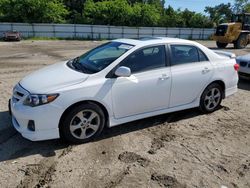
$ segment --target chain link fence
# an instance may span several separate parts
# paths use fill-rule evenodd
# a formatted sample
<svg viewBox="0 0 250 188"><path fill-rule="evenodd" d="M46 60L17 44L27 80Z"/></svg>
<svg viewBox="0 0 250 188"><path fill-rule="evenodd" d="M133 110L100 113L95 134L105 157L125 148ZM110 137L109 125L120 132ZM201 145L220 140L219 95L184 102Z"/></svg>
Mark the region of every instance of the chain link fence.
<svg viewBox="0 0 250 188"><path fill-rule="evenodd" d="M40 24L35 23L31 24L27 23L0 23L0 34L2 35L5 31L12 30L16 30L22 33L22 36L27 38L30 37L51 37L60 38L91 39L95 40L100 39L130 38L138 38L151 36L166 37L171 37L187 39L200 40L208 40L215 31L215 29L203 28L174 28L152 27L135 27L119 26L97 25L92 25L70 24Z"/></svg>

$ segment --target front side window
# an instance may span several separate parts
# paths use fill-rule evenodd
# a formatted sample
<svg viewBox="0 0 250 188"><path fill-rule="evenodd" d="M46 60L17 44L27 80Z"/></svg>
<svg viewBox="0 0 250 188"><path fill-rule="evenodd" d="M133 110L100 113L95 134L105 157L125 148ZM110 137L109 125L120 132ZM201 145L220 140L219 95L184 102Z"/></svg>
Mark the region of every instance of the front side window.
<svg viewBox="0 0 250 188"><path fill-rule="evenodd" d="M109 65L126 52L132 48L133 48L133 45L117 42L110 42L105 44L104 44L95 48L84 54L70 61L69 61L68 65L71 67L76 69L82 72L92 74L100 71L107 67Z"/></svg>
<svg viewBox="0 0 250 188"><path fill-rule="evenodd" d="M242 22L243 20L243 15L239 14L240 15L233 15L232 18L232 22Z"/></svg>
<svg viewBox="0 0 250 188"><path fill-rule="evenodd" d="M244 22L244 24L249 25L250 25L250 16L246 16Z"/></svg>
<svg viewBox="0 0 250 188"><path fill-rule="evenodd" d="M172 59L171 63L172 65L176 65L190 63L206 61L208 61L208 59L204 53L201 50L194 46L188 45L171 45L171 55Z"/></svg>
<svg viewBox="0 0 250 188"><path fill-rule="evenodd" d="M166 65L166 59L165 46L163 45L159 46L156 46L148 47L141 49L138 50L127 57L120 65L121 66L125 66L130 68L132 73L134 73L141 72L158 68L165 67Z"/></svg>

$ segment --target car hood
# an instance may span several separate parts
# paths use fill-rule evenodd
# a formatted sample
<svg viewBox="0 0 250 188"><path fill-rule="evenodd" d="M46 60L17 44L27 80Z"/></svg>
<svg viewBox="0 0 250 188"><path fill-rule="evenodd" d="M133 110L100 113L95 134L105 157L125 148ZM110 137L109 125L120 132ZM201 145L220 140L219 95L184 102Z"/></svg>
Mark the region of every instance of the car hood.
<svg viewBox="0 0 250 188"><path fill-rule="evenodd" d="M250 54L246 54L248 55L238 56L236 59L239 61L243 61L250 62Z"/></svg>
<svg viewBox="0 0 250 188"><path fill-rule="evenodd" d="M88 75L80 72L78 72L72 69L67 66L66 62L60 62L62 63L57 63L46 67L32 73L25 77L20 81L20 85L31 93L36 94L45 94L49 92L52 92L58 89L72 85L80 83L84 81L88 78Z"/></svg>

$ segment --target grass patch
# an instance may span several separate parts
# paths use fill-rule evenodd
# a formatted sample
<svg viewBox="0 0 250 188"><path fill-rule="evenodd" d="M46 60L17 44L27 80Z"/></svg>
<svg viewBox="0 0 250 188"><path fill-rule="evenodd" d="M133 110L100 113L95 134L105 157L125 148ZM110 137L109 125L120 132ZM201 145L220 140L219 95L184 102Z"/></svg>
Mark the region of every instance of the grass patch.
<svg viewBox="0 0 250 188"><path fill-rule="evenodd" d="M54 37L27 37L23 38L23 40L62 40L60 38Z"/></svg>
<svg viewBox="0 0 250 188"><path fill-rule="evenodd" d="M71 40L84 41L88 41L92 40L99 41L104 41L109 39L101 39L99 38L91 39L91 37L83 38L80 37L68 38L52 37L26 37L22 39L25 40L34 40L32 41L39 40Z"/></svg>

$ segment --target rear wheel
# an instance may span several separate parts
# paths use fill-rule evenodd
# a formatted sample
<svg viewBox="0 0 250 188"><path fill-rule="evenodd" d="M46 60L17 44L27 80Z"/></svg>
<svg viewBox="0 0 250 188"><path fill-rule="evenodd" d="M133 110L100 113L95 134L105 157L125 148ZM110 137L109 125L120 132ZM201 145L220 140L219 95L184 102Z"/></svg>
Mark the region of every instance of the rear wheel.
<svg viewBox="0 0 250 188"><path fill-rule="evenodd" d="M217 41L216 43L218 48L227 48L225 47L229 44L227 43L222 43Z"/></svg>
<svg viewBox="0 0 250 188"><path fill-rule="evenodd" d="M200 108L202 112L206 113L210 113L218 109L222 100L223 94L222 88L219 84L215 83L211 84L210 84L204 91L201 97L200 102Z"/></svg>
<svg viewBox="0 0 250 188"><path fill-rule="evenodd" d="M246 47L248 43L247 36L246 34L241 34L238 39L234 42L234 48L237 49L242 49Z"/></svg>
<svg viewBox="0 0 250 188"><path fill-rule="evenodd" d="M62 123L60 127L60 131L63 138L70 142L75 143L82 143L87 142L98 136L102 131L104 127L105 123L105 117L104 113L100 107L94 103L85 103L87 104L82 104L76 107L66 114L62 121Z"/></svg>

